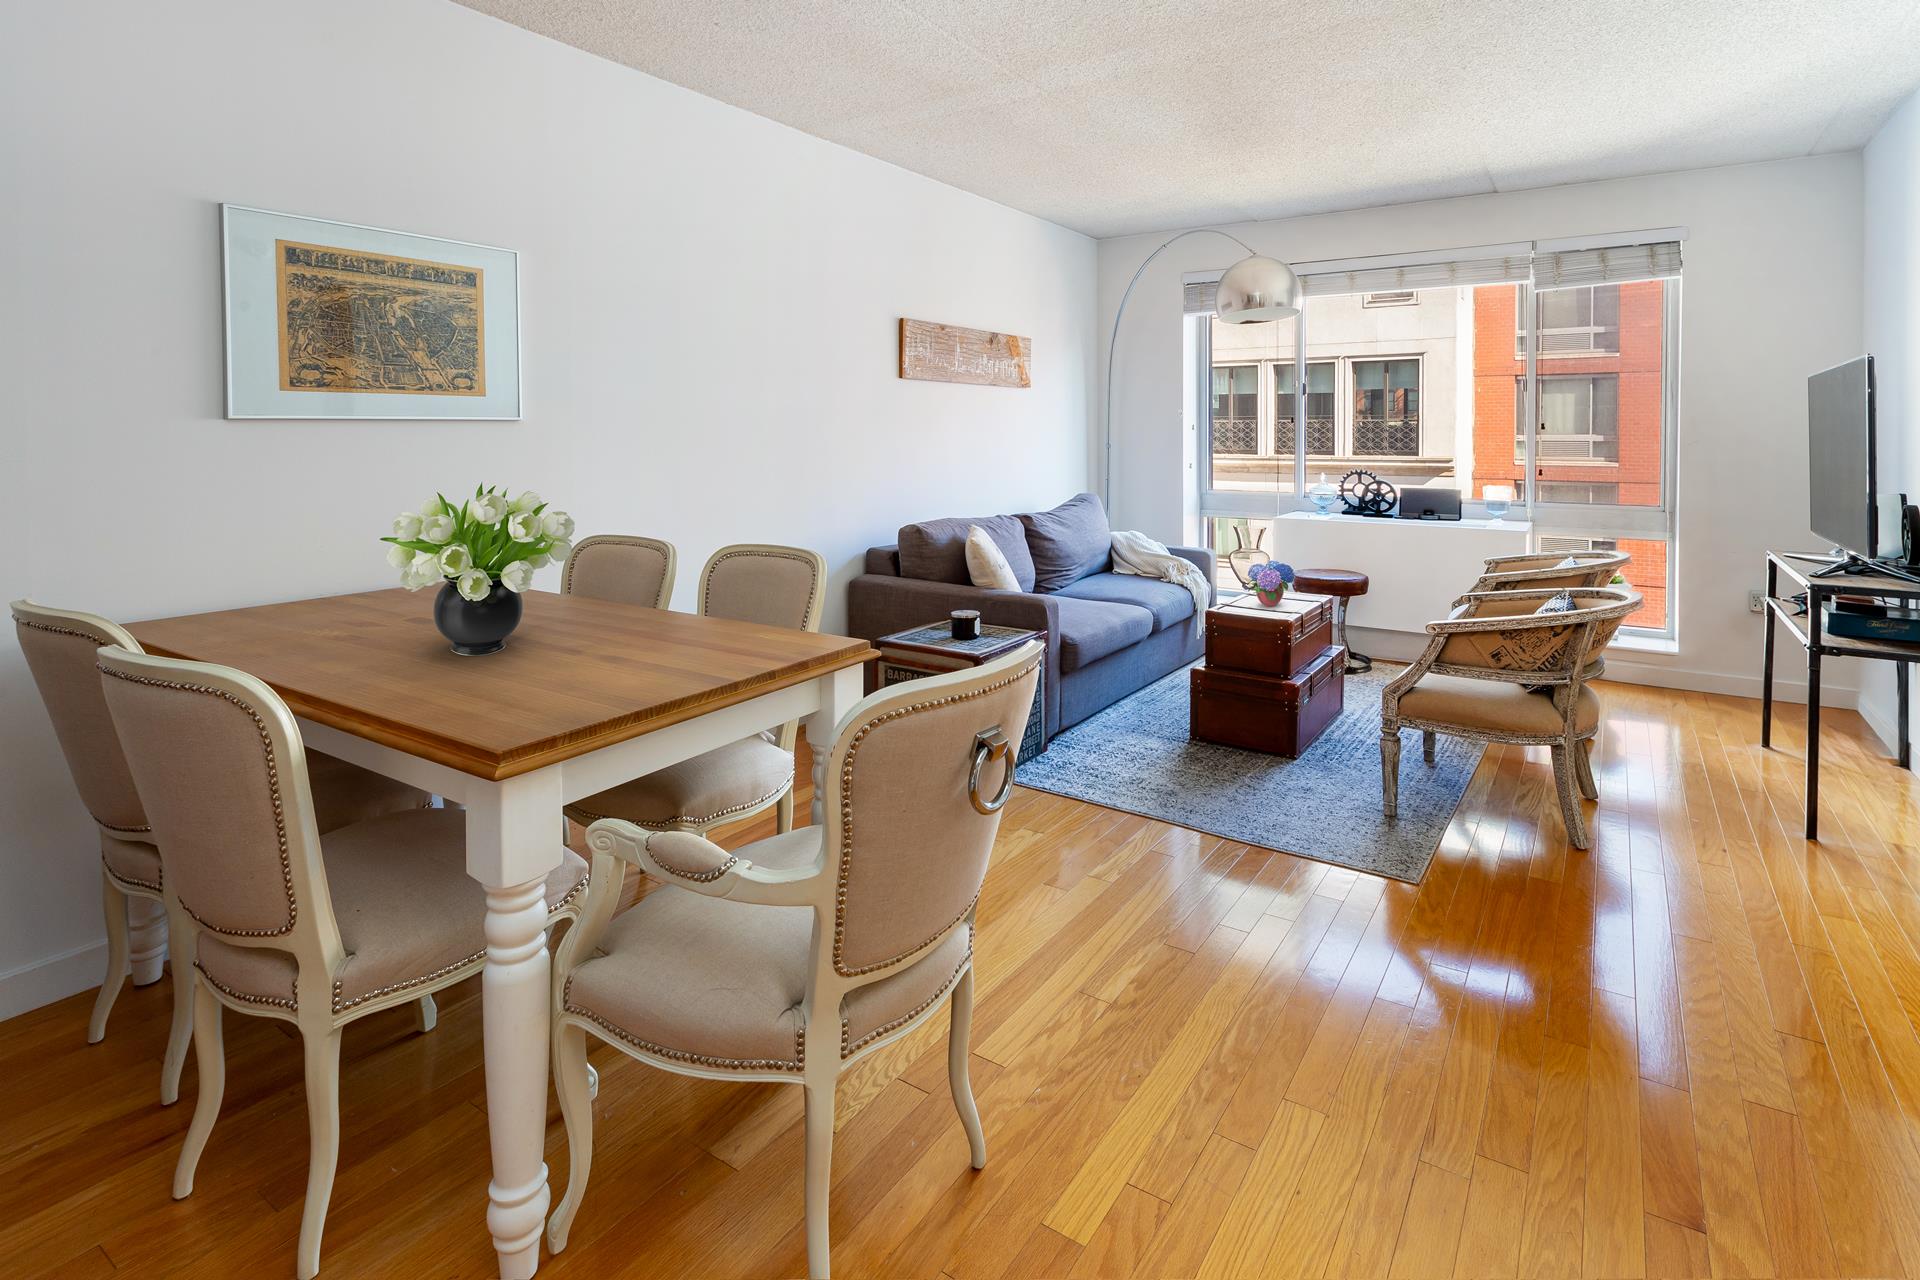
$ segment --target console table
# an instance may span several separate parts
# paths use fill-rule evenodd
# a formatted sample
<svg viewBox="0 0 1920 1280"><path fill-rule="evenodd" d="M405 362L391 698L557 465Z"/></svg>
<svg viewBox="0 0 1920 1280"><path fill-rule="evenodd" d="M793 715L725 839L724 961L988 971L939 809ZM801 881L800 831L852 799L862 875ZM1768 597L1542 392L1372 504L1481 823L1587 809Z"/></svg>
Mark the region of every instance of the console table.
<svg viewBox="0 0 1920 1280"><path fill-rule="evenodd" d="M1920 583L1883 574L1867 573L1817 577L1815 573L1836 563L1832 556L1769 551L1766 556L1766 624L1764 640L1761 746L1770 747L1776 619L1783 624L1806 652L1808 686L1805 767L1805 838L1817 839L1821 660L1828 655L1892 661L1896 664L1898 763L1903 768L1910 767L1908 663L1920 662L1920 644L1850 637L1837 638L1823 632L1823 609L1838 595L1866 595L1892 598L1903 602L1920 600ZM1779 599L1779 582L1783 575L1796 590L1806 592L1806 614L1793 613L1791 600Z"/></svg>

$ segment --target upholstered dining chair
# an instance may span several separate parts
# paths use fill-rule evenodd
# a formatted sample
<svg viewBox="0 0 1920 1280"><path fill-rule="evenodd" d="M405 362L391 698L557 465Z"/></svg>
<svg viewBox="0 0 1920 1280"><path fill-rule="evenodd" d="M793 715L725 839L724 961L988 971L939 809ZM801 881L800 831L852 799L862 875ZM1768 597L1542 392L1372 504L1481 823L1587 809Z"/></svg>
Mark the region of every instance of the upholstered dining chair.
<svg viewBox="0 0 1920 1280"><path fill-rule="evenodd" d="M94 614L46 607L23 599L10 604L17 635L83 804L99 829L108 969L91 1013L88 1043L103 1040L111 1010L138 956L133 950L128 913L135 903L152 903L151 939L140 948L157 958L162 937L173 959L173 1021L163 1065L161 1101L175 1102L191 1034L193 971L191 941L167 901L162 857L111 722L96 664L96 651L105 644L140 654L141 645L119 625ZM310 759L317 822L322 832L391 811L425 807L427 793L316 752Z"/></svg>
<svg viewBox="0 0 1920 1280"><path fill-rule="evenodd" d="M636 1059L672 1072L711 1079L798 1083L805 1088L805 1217L809 1275L829 1275L828 1204L836 1079L854 1063L923 1023L950 999L949 1082L976 1169L985 1166L985 1143L968 1076L974 914L1045 652L1036 641L989 665L879 691L852 707L829 744L823 823L777 834L731 853L691 832L649 832L617 818L595 822L587 836L595 864L581 918L558 947L553 1068L570 1150L569 1185L548 1226L550 1248L561 1252L587 1187L593 1139L584 1039L589 1032ZM665 883L615 920L623 860Z"/></svg>
<svg viewBox="0 0 1920 1280"><path fill-rule="evenodd" d="M1471 593L1518 589L1558 589L1606 586L1632 559L1628 553L1616 551L1577 550L1563 553L1541 552L1490 558L1485 561L1482 573L1471 589Z"/></svg>
<svg viewBox="0 0 1920 1280"><path fill-rule="evenodd" d="M311 1157L296 1262L301 1280L317 1275L321 1239L339 1147L339 1053L345 1025L394 1005L410 1003L479 972L486 956L484 889L465 873L465 811L426 808L387 814L321 834L300 731L283 701L265 684L237 670L212 664L170 660L108 647L97 650L100 678L115 730L164 856L167 892L192 931L195 983L193 1033L200 1093L173 1177L175 1199L189 1195L224 1094L223 1009L292 1022L303 1040ZM588 867L568 850L546 885L550 920L575 915Z"/></svg>
<svg viewBox="0 0 1920 1280"><path fill-rule="evenodd" d="M562 577L561 592L661 609L668 608L674 585L678 552L672 543L653 538L625 535L594 535L575 544L566 561Z"/></svg>
<svg viewBox="0 0 1920 1280"><path fill-rule="evenodd" d="M799 723L788 723L566 805L565 816L583 827L603 818L619 818L651 831L675 830L702 833L776 807L778 832L790 831L793 821L794 754ZM720 548L701 571L698 608L701 615L810 631L818 630L825 591L826 565L819 553L799 548L770 545L740 544Z"/></svg>
<svg viewBox="0 0 1920 1280"><path fill-rule="evenodd" d="M1401 728L1421 729L1425 762L1433 763L1436 733L1478 740L1549 746L1567 838L1577 848L1591 844L1575 791L1589 799L1598 798L1587 749L1601 728L1602 708L1598 694L1589 685L1590 658L1610 643L1622 620L1643 603L1636 593L1602 587L1581 587L1568 590L1511 590L1467 595L1446 620L1427 623L1429 641L1422 655L1386 686L1382 696L1381 754L1384 810L1389 819L1396 815Z"/></svg>

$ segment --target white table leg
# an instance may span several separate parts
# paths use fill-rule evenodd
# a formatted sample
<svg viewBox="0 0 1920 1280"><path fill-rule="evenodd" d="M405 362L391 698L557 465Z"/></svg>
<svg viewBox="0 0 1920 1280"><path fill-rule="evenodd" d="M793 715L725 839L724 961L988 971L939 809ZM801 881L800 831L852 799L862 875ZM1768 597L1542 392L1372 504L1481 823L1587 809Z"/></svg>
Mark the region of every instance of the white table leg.
<svg viewBox="0 0 1920 1280"><path fill-rule="evenodd" d="M487 1224L497 1250L501 1280L530 1280L539 1267L539 1246L549 1202L544 1150L548 1059L550 959L546 944L544 878L560 860L561 846L554 838L553 822L561 806L560 770L551 767L479 789L468 800L468 871L487 889L486 960L482 973L483 1037L492 1163Z"/></svg>
<svg viewBox="0 0 1920 1280"><path fill-rule="evenodd" d="M811 820L816 825L824 825L824 798L827 792L826 777L828 761L835 743L839 720L863 695L863 668L857 666L842 669L816 679L815 685L819 692L818 709L805 720L805 730L812 756L812 793Z"/></svg>
<svg viewBox="0 0 1920 1280"><path fill-rule="evenodd" d="M145 986L161 979L168 950L168 933L165 909L160 901L142 896L127 895L126 904L128 923L130 977L135 986Z"/></svg>

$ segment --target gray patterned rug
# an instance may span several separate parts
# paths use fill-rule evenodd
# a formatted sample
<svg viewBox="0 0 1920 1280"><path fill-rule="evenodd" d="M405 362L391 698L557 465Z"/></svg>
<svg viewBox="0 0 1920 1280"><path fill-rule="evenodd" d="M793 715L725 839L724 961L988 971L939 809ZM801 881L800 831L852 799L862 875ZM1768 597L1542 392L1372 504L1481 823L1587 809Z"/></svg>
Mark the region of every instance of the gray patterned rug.
<svg viewBox="0 0 1920 1280"><path fill-rule="evenodd" d="M1342 714L1302 756L1294 760L1191 740L1189 736L1189 675L1184 668L1055 737L1045 754L1017 772L1022 785L1257 845L1407 881L1420 880L1484 752L1481 744L1441 736L1432 767L1422 760L1419 732L1403 730L1398 816L1391 824L1382 816L1379 757L1379 710L1381 689L1401 668L1382 664L1373 672L1346 676Z"/></svg>

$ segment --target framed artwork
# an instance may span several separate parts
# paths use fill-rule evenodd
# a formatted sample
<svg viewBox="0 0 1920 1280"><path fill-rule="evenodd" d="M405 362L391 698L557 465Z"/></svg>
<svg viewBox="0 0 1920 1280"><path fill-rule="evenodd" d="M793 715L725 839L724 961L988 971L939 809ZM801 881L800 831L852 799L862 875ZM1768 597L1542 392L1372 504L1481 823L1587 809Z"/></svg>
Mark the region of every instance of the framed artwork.
<svg viewBox="0 0 1920 1280"><path fill-rule="evenodd" d="M222 215L228 419L399 419L516 420L522 417L517 253L510 250L225 204Z"/></svg>
<svg viewBox="0 0 1920 1280"><path fill-rule="evenodd" d="M899 323L899 374L900 378L1014 388L1030 388L1031 339L1022 336L942 324L902 317Z"/></svg>

